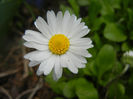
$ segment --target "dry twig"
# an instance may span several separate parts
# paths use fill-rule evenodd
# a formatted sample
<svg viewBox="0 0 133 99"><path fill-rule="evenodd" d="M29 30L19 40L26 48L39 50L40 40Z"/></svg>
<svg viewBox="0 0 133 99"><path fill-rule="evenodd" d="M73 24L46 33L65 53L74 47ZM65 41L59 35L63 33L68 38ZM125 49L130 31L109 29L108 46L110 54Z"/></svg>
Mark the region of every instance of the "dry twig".
<svg viewBox="0 0 133 99"><path fill-rule="evenodd" d="M39 89L43 86L43 82L42 78L40 78L35 88L31 89L29 89L23 92L15 98L18 99L20 99L25 95L29 93L31 93L28 98L29 99L33 99L33 97Z"/></svg>
<svg viewBox="0 0 133 99"><path fill-rule="evenodd" d="M0 74L0 78L10 75L17 73L21 68L18 68L14 70L9 70L5 72L1 73Z"/></svg>
<svg viewBox="0 0 133 99"><path fill-rule="evenodd" d="M6 97L7 95L9 99L14 99L12 97L9 93L4 87L0 86L0 91L6 95Z"/></svg>
<svg viewBox="0 0 133 99"><path fill-rule="evenodd" d="M33 89L29 89L23 92L19 95L15 98L17 99L21 99L21 97L33 91Z"/></svg>
<svg viewBox="0 0 133 99"><path fill-rule="evenodd" d="M27 60L23 60L24 68L24 73L22 79L26 79L24 78L28 77L28 71L29 73L28 65L28 61ZM26 54L26 50L24 46L22 46L22 50L23 56Z"/></svg>
<svg viewBox="0 0 133 99"><path fill-rule="evenodd" d="M43 86L43 79L41 78L40 77L39 81L34 89L28 98L29 99L33 99L33 97L38 90Z"/></svg>

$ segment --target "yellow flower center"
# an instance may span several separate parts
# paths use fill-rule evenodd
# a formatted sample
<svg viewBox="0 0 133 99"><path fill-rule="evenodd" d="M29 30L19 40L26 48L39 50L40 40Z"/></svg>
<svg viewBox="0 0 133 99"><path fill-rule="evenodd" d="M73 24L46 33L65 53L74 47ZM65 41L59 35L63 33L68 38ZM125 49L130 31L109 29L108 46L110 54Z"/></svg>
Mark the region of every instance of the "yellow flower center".
<svg viewBox="0 0 133 99"><path fill-rule="evenodd" d="M69 40L65 35L61 34L55 34L54 37L53 35L49 41L49 50L54 54L60 55L65 53L69 48L70 42L69 44Z"/></svg>

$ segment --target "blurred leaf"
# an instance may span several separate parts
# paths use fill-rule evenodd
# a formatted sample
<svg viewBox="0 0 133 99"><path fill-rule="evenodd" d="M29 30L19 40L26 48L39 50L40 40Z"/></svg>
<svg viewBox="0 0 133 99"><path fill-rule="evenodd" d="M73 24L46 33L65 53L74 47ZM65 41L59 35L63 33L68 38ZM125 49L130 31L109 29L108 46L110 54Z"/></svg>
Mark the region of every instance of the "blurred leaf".
<svg viewBox="0 0 133 99"><path fill-rule="evenodd" d="M6 34L9 29L9 23L10 23L18 8L21 2L21 0L16 0L18 1L12 0L7 0L9 1L0 2L0 36L1 42L0 43L2 43L2 40L4 43L3 39L4 41Z"/></svg>
<svg viewBox="0 0 133 99"><path fill-rule="evenodd" d="M83 69L84 73L85 74L91 76L96 76L97 72L95 66L95 62L94 61L90 61L92 62L88 62L86 65L86 68Z"/></svg>
<svg viewBox="0 0 133 99"><path fill-rule="evenodd" d="M4 25L2 24L6 24L7 25L9 20L12 19L13 15L14 17L15 11L16 11L18 6L19 6L21 0L17 1L17 2L13 0L9 1L11 2L0 3L0 14L1 12L0 17L0 28ZM3 9L4 9L4 10L3 11Z"/></svg>
<svg viewBox="0 0 133 99"><path fill-rule="evenodd" d="M133 39L133 31L130 32L130 37L129 37L132 41Z"/></svg>
<svg viewBox="0 0 133 99"><path fill-rule="evenodd" d="M67 10L71 13L69 14L71 14L75 13L73 11L70 7L64 5L60 5L60 8L63 13Z"/></svg>
<svg viewBox="0 0 133 99"><path fill-rule="evenodd" d="M79 13L80 9L78 5L76 0L68 0L68 1L72 7L74 12L76 15L77 16L79 16Z"/></svg>
<svg viewBox="0 0 133 99"><path fill-rule="evenodd" d="M89 5L89 0L77 0L78 4L81 6L85 6Z"/></svg>
<svg viewBox="0 0 133 99"><path fill-rule="evenodd" d="M111 4L109 5L113 8L118 8L119 10L120 6L121 0L102 0L105 2L109 4Z"/></svg>
<svg viewBox="0 0 133 99"><path fill-rule="evenodd" d="M63 93L65 97L70 98L74 97L75 95L75 80L70 80L72 81L67 82L63 90Z"/></svg>
<svg viewBox="0 0 133 99"><path fill-rule="evenodd" d="M127 37L123 32L116 24L112 23L107 23L107 24L104 30L104 37L109 40L116 42L121 42L126 40L127 38Z"/></svg>
<svg viewBox="0 0 133 99"><path fill-rule="evenodd" d="M56 99L65 99L62 97L55 97L57 98L53 98Z"/></svg>
<svg viewBox="0 0 133 99"><path fill-rule="evenodd" d="M94 25L94 26L93 25L94 21L96 24L97 26L98 21L97 23L98 18L97 17L99 13L100 15L101 6L98 0L90 0L90 4L88 10L88 15L89 13L88 19L90 20L88 20L90 24L90 27L96 27L98 27ZM96 20L97 21L95 21L95 20Z"/></svg>
<svg viewBox="0 0 133 99"><path fill-rule="evenodd" d="M107 45L107 44L103 46L98 54L96 59L96 63L98 71L98 76L101 77L106 71L111 70L114 64L116 59L114 58L116 58L116 54L113 47L111 45Z"/></svg>
<svg viewBox="0 0 133 99"><path fill-rule="evenodd" d="M45 78L46 82L48 82L50 85L53 91L57 93L58 94L63 94L63 90L66 83L63 81L63 78L57 81L57 82L53 80L52 73L50 74Z"/></svg>
<svg viewBox="0 0 133 99"><path fill-rule="evenodd" d="M103 17L99 17L101 18L96 18L92 20L92 24L94 24L90 27L92 27L92 31L95 31L93 32L100 30L102 24L107 22L106 21Z"/></svg>
<svg viewBox="0 0 133 99"><path fill-rule="evenodd" d="M128 51L129 50L129 46L127 42L124 42L121 47L122 51Z"/></svg>
<svg viewBox="0 0 133 99"><path fill-rule="evenodd" d="M131 72L131 74L128 80L128 83L126 87L126 93L130 98L128 99L132 99L133 95L132 91L133 89L133 72Z"/></svg>
<svg viewBox="0 0 133 99"><path fill-rule="evenodd" d="M109 99L125 99L121 97L125 96L124 95L125 93L125 88L123 84L119 83L114 83L109 87L108 91L108 95Z"/></svg>
<svg viewBox="0 0 133 99"><path fill-rule="evenodd" d="M96 48L100 49L102 46L102 41L99 35L97 34L99 33L95 33L95 36L94 34L93 39L95 43Z"/></svg>
<svg viewBox="0 0 133 99"><path fill-rule="evenodd" d="M128 8L127 10L128 14L128 29L131 30L132 30L133 26L133 9Z"/></svg>
<svg viewBox="0 0 133 99"><path fill-rule="evenodd" d="M108 0L100 0L100 4L102 5L101 14L104 15L109 15L114 14L114 10L113 9L111 4L110 6L110 2L109 4Z"/></svg>
<svg viewBox="0 0 133 99"><path fill-rule="evenodd" d="M87 80L83 78L79 78L76 83L76 93L79 99L98 99L98 95L97 91L94 87L92 83L87 81Z"/></svg>

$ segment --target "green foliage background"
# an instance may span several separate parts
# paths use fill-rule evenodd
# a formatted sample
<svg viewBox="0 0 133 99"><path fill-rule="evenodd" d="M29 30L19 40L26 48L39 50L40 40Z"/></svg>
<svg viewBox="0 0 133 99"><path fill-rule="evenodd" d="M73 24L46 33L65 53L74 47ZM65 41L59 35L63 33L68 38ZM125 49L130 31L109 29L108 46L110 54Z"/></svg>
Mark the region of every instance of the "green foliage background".
<svg viewBox="0 0 133 99"><path fill-rule="evenodd" d="M60 96L55 98L56 99L112 99L133 99L133 93L132 95L133 87L133 70L132 66L133 64L126 64L125 59L123 59L123 53L129 50L133 50L133 0L67 0L67 4L60 4L60 10L64 11L69 10L73 15L73 12L76 16L81 17L86 24L91 30L87 36L91 38L93 42L94 47L88 50L92 54L92 58L87 59L88 63L86 64L86 68L82 69L79 69L79 73L76 75L74 75L65 68L62 78L57 82L52 80L52 74L48 75L45 79L48 83L54 92ZM9 26L12 18L15 14L18 7L22 0L1 0L0 3L0 39L4 38L7 32ZM30 11L34 19L35 17L31 11ZM133 58L132 60L127 60L133 63ZM26 4L29 9L31 8ZM10 24L13 25L13 23Z"/></svg>

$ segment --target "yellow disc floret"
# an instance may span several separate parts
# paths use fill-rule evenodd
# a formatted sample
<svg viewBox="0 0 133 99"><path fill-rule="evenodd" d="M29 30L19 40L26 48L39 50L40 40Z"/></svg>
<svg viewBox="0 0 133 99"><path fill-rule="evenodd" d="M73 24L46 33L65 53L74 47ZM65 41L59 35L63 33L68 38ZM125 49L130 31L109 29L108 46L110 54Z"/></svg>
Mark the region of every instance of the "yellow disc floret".
<svg viewBox="0 0 133 99"><path fill-rule="evenodd" d="M49 50L54 54L60 55L65 53L69 48L70 42L69 44L69 40L65 35L61 34L55 34L54 37L53 35L49 41Z"/></svg>

